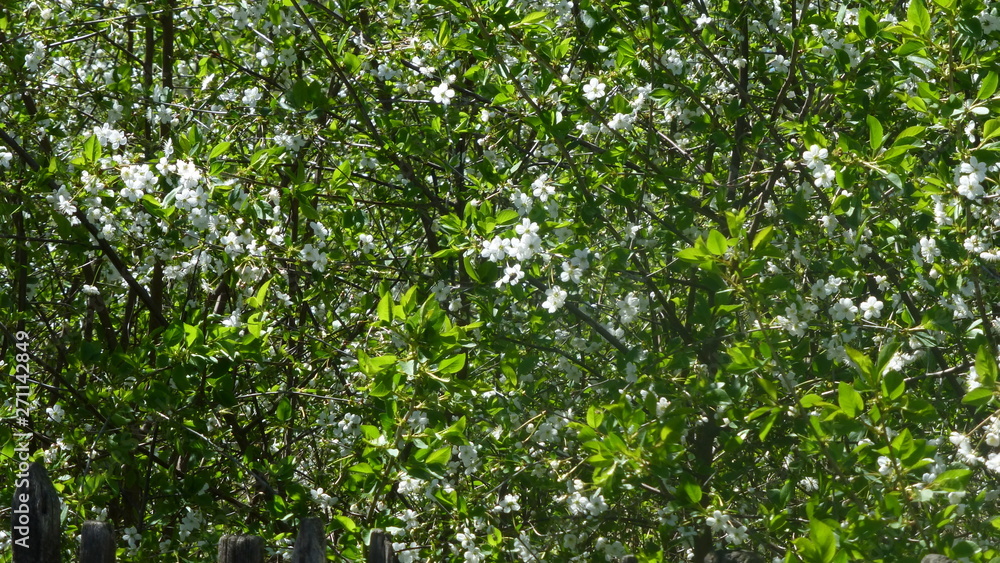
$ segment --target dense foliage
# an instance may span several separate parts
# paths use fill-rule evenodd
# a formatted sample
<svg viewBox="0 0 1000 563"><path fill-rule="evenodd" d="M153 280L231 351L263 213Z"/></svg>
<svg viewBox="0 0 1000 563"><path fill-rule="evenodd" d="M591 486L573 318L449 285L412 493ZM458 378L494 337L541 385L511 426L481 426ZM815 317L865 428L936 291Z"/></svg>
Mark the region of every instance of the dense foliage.
<svg viewBox="0 0 1000 563"><path fill-rule="evenodd" d="M4 458L14 457L17 433L32 432L31 452L48 465L63 501L65 529L74 535L85 519L110 518L121 533L120 556L151 561L208 561L222 532L260 533L284 557L298 518L321 513L329 523L334 560L359 560L371 528L389 528L402 561L605 561L631 552L648 561L700 560L711 547L747 546L779 562L914 561L931 550L976 563L996 560L1000 419L996 414L1000 228L997 3L971 0L888 2L779 1L363 0L38 0L5 7L0 20L0 320L7 422L0 429ZM16 420L17 354L30 355L33 412L23 424ZM11 484L17 463L1 468Z"/></svg>

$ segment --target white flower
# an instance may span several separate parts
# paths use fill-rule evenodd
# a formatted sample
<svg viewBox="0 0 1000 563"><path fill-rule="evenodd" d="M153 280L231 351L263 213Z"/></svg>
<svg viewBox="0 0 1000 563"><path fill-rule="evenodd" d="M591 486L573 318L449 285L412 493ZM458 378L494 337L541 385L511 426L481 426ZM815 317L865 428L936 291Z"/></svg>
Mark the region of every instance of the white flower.
<svg viewBox="0 0 1000 563"><path fill-rule="evenodd" d="M327 255L311 244L306 244L300 254L303 259L311 262L314 269L320 272L324 272L328 261Z"/></svg>
<svg viewBox="0 0 1000 563"><path fill-rule="evenodd" d="M858 309L849 298L842 298L829 309L830 315L834 321L845 320L852 320Z"/></svg>
<svg viewBox="0 0 1000 563"><path fill-rule="evenodd" d="M255 107L256 103L261 99L262 95L260 89L256 87L252 87L244 91L242 99L242 103L252 108Z"/></svg>
<svg viewBox="0 0 1000 563"><path fill-rule="evenodd" d="M125 528L123 539L129 544L129 548L133 550L137 548L137 542L141 541L141 535L137 532L137 528L133 527Z"/></svg>
<svg viewBox="0 0 1000 563"><path fill-rule="evenodd" d="M432 88L431 92L434 102L442 104L446 106L450 104L451 100L455 95L455 91L450 86L449 82L444 82Z"/></svg>
<svg viewBox="0 0 1000 563"><path fill-rule="evenodd" d="M603 98L605 94L606 85L602 83L596 78L591 78L588 84L583 85L583 94L586 99L592 101Z"/></svg>
<svg viewBox="0 0 1000 563"><path fill-rule="evenodd" d="M711 23L713 21L711 17L706 14L702 14L702 15L698 17L695 21L696 25L696 30L700 30Z"/></svg>
<svg viewBox="0 0 1000 563"><path fill-rule="evenodd" d="M928 237L922 237L918 244L919 253L924 262L932 264L934 263L936 257L941 255L941 250L938 248L935 240Z"/></svg>
<svg viewBox="0 0 1000 563"><path fill-rule="evenodd" d="M93 128L93 133L98 139L99 144L103 147L109 146L115 150L127 144L127 139L124 132L114 129L107 123L102 126Z"/></svg>
<svg viewBox="0 0 1000 563"><path fill-rule="evenodd" d="M970 369L970 370L965 379L968 392L978 388L982 386L978 378L978 373L974 365Z"/></svg>
<svg viewBox="0 0 1000 563"><path fill-rule="evenodd" d="M310 226L318 240L323 241L328 237L330 233L329 229L325 227L322 223L316 222L311 222Z"/></svg>
<svg viewBox="0 0 1000 563"><path fill-rule="evenodd" d="M72 196L66 188L65 186L60 186L57 192L46 196L46 200L50 203L62 214L68 216L74 215L77 211L77 207L73 203Z"/></svg>
<svg viewBox="0 0 1000 563"><path fill-rule="evenodd" d="M430 289L435 296L438 301L443 302L447 300L452 290L450 286L442 280L438 280Z"/></svg>
<svg viewBox="0 0 1000 563"><path fill-rule="evenodd" d="M600 130L600 126L587 122L583 123L578 123L576 127L580 130L582 135L587 136L597 134Z"/></svg>
<svg viewBox="0 0 1000 563"><path fill-rule="evenodd" d="M873 318L880 318L884 304L874 296L870 296L866 301L861 302L860 307L863 317L867 320Z"/></svg>
<svg viewBox="0 0 1000 563"><path fill-rule="evenodd" d="M570 262L563 262L562 267L563 271L560 275L560 279L564 282L580 283L584 269L574 265Z"/></svg>
<svg viewBox="0 0 1000 563"><path fill-rule="evenodd" d="M11 152L7 151L0 151L0 167L6 168L10 168L10 164L12 160L13 156Z"/></svg>
<svg viewBox="0 0 1000 563"><path fill-rule="evenodd" d="M310 491L312 498L320 505L325 508L330 508L334 506L339 499L326 493L323 488L318 488Z"/></svg>
<svg viewBox="0 0 1000 563"><path fill-rule="evenodd" d="M202 178L200 170L190 161L178 161L175 166L179 177L178 188L187 189L195 188Z"/></svg>
<svg viewBox="0 0 1000 563"><path fill-rule="evenodd" d="M506 258L506 254L504 240L497 236L491 240L484 243L484 247L481 253L481 256L491 262L497 262Z"/></svg>
<svg viewBox="0 0 1000 563"><path fill-rule="evenodd" d="M608 123L608 127L613 130L632 130L634 117L632 115L628 114L617 113Z"/></svg>
<svg viewBox="0 0 1000 563"><path fill-rule="evenodd" d="M783 73L787 73L789 69L790 63L783 55L775 55L769 62L770 67L772 72Z"/></svg>
<svg viewBox="0 0 1000 563"><path fill-rule="evenodd" d="M727 527L729 522L729 516L724 514L720 510L715 510L712 515L706 518L706 523L715 531L721 531Z"/></svg>
<svg viewBox="0 0 1000 563"><path fill-rule="evenodd" d="M148 164L143 164L139 165L126 166L121 169L121 177L125 186L121 191L121 195L131 202L134 202L141 198L155 187L158 181L158 177L154 174Z"/></svg>
<svg viewBox="0 0 1000 563"><path fill-rule="evenodd" d="M891 459L885 456L880 456L877 461L879 466L878 472L884 476L889 475L892 471L892 464Z"/></svg>
<svg viewBox="0 0 1000 563"><path fill-rule="evenodd" d="M959 173L970 175L978 182L982 182L986 177L987 167L986 163L980 162L974 155L968 163L962 163L959 168Z"/></svg>
<svg viewBox="0 0 1000 563"><path fill-rule="evenodd" d="M39 63L46 53L46 45L40 41L35 41L33 51L25 56L25 66L32 72L37 72Z"/></svg>
<svg viewBox="0 0 1000 563"><path fill-rule="evenodd" d="M810 146L807 151L803 152L802 157L805 165L809 168L814 169L824 161L828 156L828 150L815 144Z"/></svg>
<svg viewBox="0 0 1000 563"><path fill-rule="evenodd" d="M180 539L186 539L194 531L198 530L204 522L204 518L199 511L186 507L186 513L181 522L179 528L179 533Z"/></svg>
<svg viewBox="0 0 1000 563"><path fill-rule="evenodd" d="M658 418L662 417L671 404L669 400L664 397L660 397L657 402L656 407L656 412Z"/></svg>
<svg viewBox="0 0 1000 563"><path fill-rule="evenodd" d="M827 188L831 187L836 177L836 171L831 167L825 164L821 163L813 169L814 177L814 184L816 187Z"/></svg>
<svg viewBox="0 0 1000 563"><path fill-rule="evenodd" d="M631 324L638 316L644 313L648 310L648 298L643 295L637 295L631 291L624 299L620 299L615 303L619 311L619 316L623 325Z"/></svg>
<svg viewBox="0 0 1000 563"><path fill-rule="evenodd" d="M564 305L568 295L569 294L558 286L555 286L546 290L546 300L542 303L542 307L546 309L549 313L553 313Z"/></svg>
<svg viewBox="0 0 1000 563"><path fill-rule="evenodd" d="M555 189L548 181L548 174L543 174L532 183L532 195L540 201L542 202L546 202L550 196L555 195Z"/></svg>
<svg viewBox="0 0 1000 563"><path fill-rule="evenodd" d="M539 228L538 224L534 222L527 218L523 218L521 224L515 226L515 232L519 235L523 235L527 233L534 234L538 232Z"/></svg>
<svg viewBox="0 0 1000 563"><path fill-rule="evenodd" d="M519 499L519 495L508 494L493 508L494 512L501 512L508 513L520 510Z"/></svg>
<svg viewBox="0 0 1000 563"><path fill-rule="evenodd" d="M58 403L47 409L46 410L47 415L55 422L58 423L62 422L65 413L63 408Z"/></svg>
<svg viewBox="0 0 1000 563"><path fill-rule="evenodd" d="M732 526L726 530L726 537L729 542L736 545L739 545L745 542L748 538L747 528L742 525L737 526Z"/></svg>
<svg viewBox="0 0 1000 563"><path fill-rule="evenodd" d="M368 254L374 251L374 237L369 234L363 233L358 236L358 243L362 253Z"/></svg>
<svg viewBox="0 0 1000 563"><path fill-rule="evenodd" d="M496 282L495 287L499 288L506 283L513 284L519 283L524 278L525 274L522 270L520 264L514 264L516 265L505 267L505 275Z"/></svg>
<svg viewBox="0 0 1000 563"><path fill-rule="evenodd" d="M274 55L273 51L269 47L263 46L255 55L262 67L267 67L273 63L274 59L273 55Z"/></svg>
<svg viewBox="0 0 1000 563"><path fill-rule="evenodd" d="M429 419L423 411L419 410L414 410L407 418L407 422L408 424L414 432L419 433L425 429L429 423Z"/></svg>

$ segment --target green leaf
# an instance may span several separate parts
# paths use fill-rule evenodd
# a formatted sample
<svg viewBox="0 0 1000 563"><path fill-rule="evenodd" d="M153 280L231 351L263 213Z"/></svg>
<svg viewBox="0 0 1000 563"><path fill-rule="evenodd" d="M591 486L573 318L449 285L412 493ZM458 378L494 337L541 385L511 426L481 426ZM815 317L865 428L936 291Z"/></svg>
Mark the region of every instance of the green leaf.
<svg viewBox="0 0 1000 563"><path fill-rule="evenodd" d="M904 144L902 145L895 145L888 149L880 155L879 160L885 162L889 161L906 154L906 152L913 148L918 148L913 145Z"/></svg>
<svg viewBox="0 0 1000 563"><path fill-rule="evenodd" d="M914 26L916 34L921 35L928 33L930 29L930 15L923 0L910 0L907 12L907 20Z"/></svg>
<svg viewBox="0 0 1000 563"><path fill-rule="evenodd" d="M586 421L588 426L595 429L599 427L603 421L604 415L602 411L598 410L595 406L591 405L588 409L586 415Z"/></svg>
<svg viewBox="0 0 1000 563"><path fill-rule="evenodd" d="M800 537L793 540L793 542L801 559L807 563L822 563L822 559L814 542L808 538Z"/></svg>
<svg viewBox="0 0 1000 563"><path fill-rule="evenodd" d="M636 60L636 54L633 43L628 38L618 43L617 50L616 64L619 68L628 66L629 65Z"/></svg>
<svg viewBox="0 0 1000 563"><path fill-rule="evenodd" d="M291 419L292 409L290 402L287 398L282 398L276 408L275 415L278 420L283 422Z"/></svg>
<svg viewBox="0 0 1000 563"><path fill-rule="evenodd" d="M980 387L969 392L962 398L962 403L972 405L978 407L986 404L993 398L993 390Z"/></svg>
<svg viewBox="0 0 1000 563"><path fill-rule="evenodd" d="M772 412L766 419L764 424L761 428L758 435L760 440L764 441L771 430L779 414L778 412Z"/></svg>
<svg viewBox="0 0 1000 563"><path fill-rule="evenodd" d="M952 491L964 490L967 483L973 472L968 469L951 469L940 474L935 480L932 485L936 489Z"/></svg>
<svg viewBox="0 0 1000 563"><path fill-rule="evenodd" d="M84 143L84 157L87 162L95 162L101 158L102 154L102 148L96 135L90 135Z"/></svg>
<svg viewBox="0 0 1000 563"><path fill-rule="evenodd" d="M871 38L877 35L879 30L878 22L867 9L862 8L859 12L858 19L858 29L861 36L866 39Z"/></svg>
<svg viewBox="0 0 1000 563"><path fill-rule="evenodd" d="M998 368L996 359L986 344L981 344L977 351L975 363L976 371L979 377L980 382L984 388L993 388L998 378Z"/></svg>
<svg viewBox="0 0 1000 563"><path fill-rule="evenodd" d="M433 452L426 457L425 463L428 465L446 466L451 459L451 446L445 446Z"/></svg>
<svg viewBox="0 0 1000 563"><path fill-rule="evenodd" d="M773 226L769 225L760 230L754 237L751 247L752 250L756 250L760 245L769 242L773 235Z"/></svg>
<svg viewBox="0 0 1000 563"><path fill-rule="evenodd" d="M694 247L689 247L677 252L676 257L681 260L688 262L700 263L707 257L701 250Z"/></svg>
<svg viewBox="0 0 1000 563"><path fill-rule="evenodd" d="M998 84L998 76L996 72L990 71L985 78L982 79L979 90L977 94L977 100L984 100L988 99L996 92Z"/></svg>
<svg viewBox="0 0 1000 563"><path fill-rule="evenodd" d="M334 524L340 527L349 532L357 532L358 530L357 524L350 518L351 517L340 515L333 516Z"/></svg>
<svg viewBox="0 0 1000 563"><path fill-rule="evenodd" d="M385 370L396 363L397 359L396 355L388 355L371 358L362 351L358 350L358 360L360 369L367 375L373 375Z"/></svg>
<svg viewBox="0 0 1000 563"><path fill-rule="evenodd" d="M460 438L464 437L464 433L467 425L467 420L465 416L462 416L459 420L438 434L439 438L443 439L450 438Z"/></svg>
<svg viewBox="0 0 1000 563"><path fill-rule="evenodd" d="M393 302L390 294L387 290L382 296L377 306L377 313L378 317L381 321L387 323L392 321L392 310Z"/></svg>
<svg viewBox="0 0 1000 563"><path fill-rule="evenodd" d="M800 400L800 405L804 408L810 408L816 405L825 404L822 397L818 395L809 393L803 396Z"/></svg>
<svg viewBox="0 0 1000 563"><path fill-rule="evenodd" d="M906 105L910 108L921 113L928 113L928 106L926 102L923 98L919 97L911 97L906 100Z"/></svg>
<svg viewBox="0 0 1000 563"><path fill-rule="evenodd" d="M919 137L926 129L926 127L918 125L908 127L898 134L893 144L894 146L903 144L912 145L912 141Z"/></svg>
<svg viewBox="0 0 1000 563"><path fill-rule="evenodd" d="M246 303L249 307L257 309L261 308L264 304L266 299L266 294L273 278L270 278L264 282L256 294L246 300Z"/></svg>
<svg viewBox="0 0 1000 563"><path fill-rule="evenodd" d="M681 486L681 489L685 496L691 504L698 504L702 498L702 490L698 483L690 476L684 476Z"/></svg>
<svg viewBox="0 0 1000 563"><path fill-rule="evenodd" d="M890 371L885 373L881 383L882 392L884 397L890 400L894 400L902 396L905 391L905 380L902 373L895 371Z"/></svg>
<svg viewBox="0 0 1000 563"><path fill-rule="evenodd" d="M217 144L211 151L209 156L209 160L212 160L222 155L228 151L231 146L231 142L224 141Z"/></svg>
<svg viewBox="0 0 1000 563"><path fill-rule="evenodd" d="M307 218L314 221L321 221L319 214L305 196L299 194L297 198L300 213Z"/></svg>
<svg viewBox="0 0 1000 563"><path fill-rule="evenodd" d="M714 255L721 256L728 250L728 242L725 237L718 231L713 229L709 234L708 240L706 242L708 250Z"/></svg>
<svg viewBox="0 0 1000 563"><path fill-rule="evenodd" d="M983 127L982 141L985 141L1000 135L1000 119L991 119L986 121Z"/></svg>
<svg viewBox="0 0 1000 563"><path fill-rule="evenodd" d="M831 527L817 519L810 519L810 537L817 549L822 561L826 563L832 562L836 554L836 538Z"/></svg>
<svg viewBox="0 0 1000 563"><path fill-rule="evenodd" d="M450 24L447 18L442 18L441 21L437 36L437 42L442 47L446 47L450 43L452 32Z"/></svg>
<svg viewBox="0 0 1000 563"><path fill-rule="evenodd" d="M452 374L461 371L465 364L466 360L466 354L463 353L441 361L438 366L438 373Z"/></svg>
<svg viewBox="0 0 1000 563"><path fill-rule="evenodd" d="M852 385L846 382L840 382L838 386L838 403L840 407L848 417L855 418L859 412L864 410L864 402L860 394L856 391Z"/></svg>
<svg viewBox="0 0 1000 563"><path fill-rule="evenodd" d="M389 396L394 390L398 375L391 372L382 372L375 375L374 380L368 391L369 395L378 398Z"/></svg>
<svg viewBox="0 0 1000 563"><path fill-rule="evenodd" d="M873 151L877 151L884 141L883 127L879 120L874 115L868 115L866 119L869 129L869 143Z"/></svg>
<svg viewBox="0 0 1000 563"><path fill-rule="evenodd" d="M357 473L368 474L374 474L374 469L368 462L362 462L350 467L349 471Z"/></svg>
<svg viewBox="0 0 1000 563"><path fill-rule="evenodd" d="M418 286L414 285L401 297L400 306L405 316L406 315L410 315L416 310L417 304L417 292ZM436 298L432 298L428 297L428 303L433 304L437 303Z"/></svg>
<svg viewBox="0 0 1000 563"><path fill-rule="evenodd" d="M536 23L545 19L548 12L536 11L528 14L521 20L520 25L526 25Z"/></svg>
<svg viewBox="0 0 1000 563"><path fill-rule="evenodd" d="M503 225L510 224L516 221L520 216L515 210L511 209L504 209L496 214L495 220L498 225Z"/></svg>
<svg viewBox="0 0 1000 563"><path fill-rule="evenodd" d="M167 219L172 215L176 209L175 207L164 207L152 194L146 194L141 198L140 202L149 214L161 219Z"/></svg>
<svg viewBox="0 0 1000 563"><path fill-rule="evenodd" d="M361 62L359 58L351 52L346 52L342 54L343 59L343 63L349 75L355 74L361 66Z"/></svg>
<svg viewBox="0 0 1000 563"><path fill-rule="evenodd" d="M850 347L845 347L846 352L859 371L865 378L867 382L874 382L874 369L873 362L863 353Z"/></svg>

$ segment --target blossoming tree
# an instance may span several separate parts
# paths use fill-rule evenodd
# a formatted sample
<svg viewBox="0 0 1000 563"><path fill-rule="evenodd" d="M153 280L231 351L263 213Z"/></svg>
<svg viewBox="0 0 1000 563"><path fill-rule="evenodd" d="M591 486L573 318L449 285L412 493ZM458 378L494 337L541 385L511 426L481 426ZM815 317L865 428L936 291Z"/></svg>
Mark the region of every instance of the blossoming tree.
<svg viewBox="0 0 1000 563"><path fill-rule="evenodd" d="M387 529L401 561L604 561L630 553L645 561L701 560L714 548L743 546L779 562L916 561L933 550L963 561L996 561L1000 420L996 414L1000 228L997 6L980 0L683 2L368 0L38 0L6 3L0 14L0 314L7 389L0 443L6 460L28 433L30 454L47 462L64 504L64 527L75 534L85 518L110 519L121 532L121 555L167 561L206 561L224 530L261 534L282 558L298 517L325 515L336 560L360 560L372 528ZM31 386L31 416L18 419L18 384ZM1 466L12 483L17 463Z"/></svg>

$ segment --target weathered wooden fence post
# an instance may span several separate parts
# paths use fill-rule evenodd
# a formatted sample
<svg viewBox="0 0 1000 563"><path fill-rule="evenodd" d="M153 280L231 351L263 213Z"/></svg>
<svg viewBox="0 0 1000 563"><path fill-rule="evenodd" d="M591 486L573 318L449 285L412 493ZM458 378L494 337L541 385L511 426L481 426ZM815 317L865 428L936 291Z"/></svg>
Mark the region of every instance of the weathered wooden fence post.
<svg viewBox="0 0 1000 563"><path fill-rule="evenodd" d="M22 467L17 477L16 487L12 503L11 525L12 529L13 563L60 563L61 556L60 500L43 465L37 462Z"/></svg>
<svg viewBox="0 0 1000 563"><path fill-rule="evenodd" d="M220 540L218 548L218 563L264 563L264 545L261 537L249 535L225 535Z"/></svg>
<svg viewBox="0 0 1000 563"><path fill-rule="evenodd" d="M368 558L366 563L397 563L390 536L384 531L380 529L376 529L371 532Z"/></svg>
<svg viewBox="0 0 1000 563"><path fill-rule="evenodd" d="M311 517L301 520L299 532L293 551L291 563L322 563L326 562L325 543L325 528L323 522L320 518Z"/></svg>
<svg viewBox="0 0 1000 563"><path fill-rule="evenodd" d="M110 523L95 521L86 521L83 526L81 536L81 543L79 553L79 563L114 563L116 550L113 535L113 529Z"/></svg>

